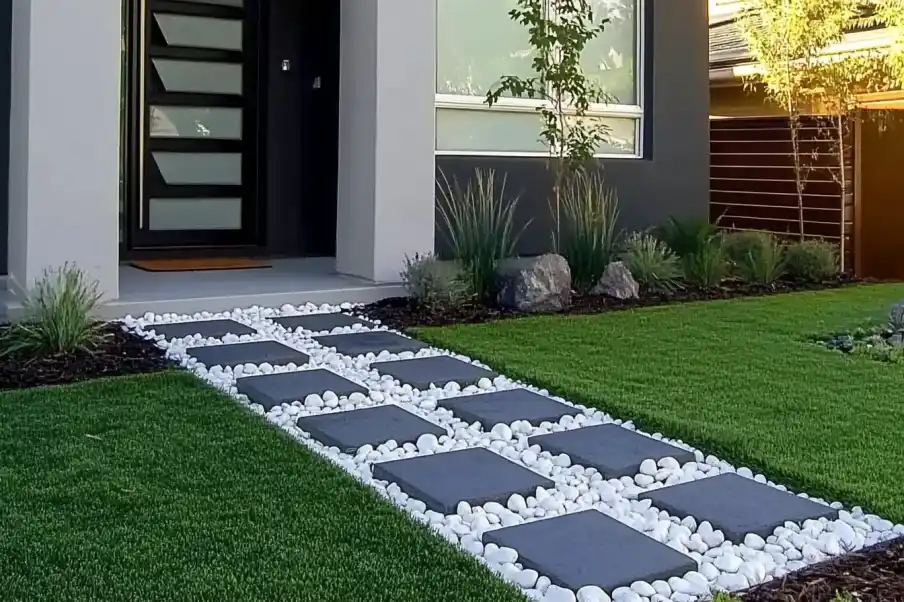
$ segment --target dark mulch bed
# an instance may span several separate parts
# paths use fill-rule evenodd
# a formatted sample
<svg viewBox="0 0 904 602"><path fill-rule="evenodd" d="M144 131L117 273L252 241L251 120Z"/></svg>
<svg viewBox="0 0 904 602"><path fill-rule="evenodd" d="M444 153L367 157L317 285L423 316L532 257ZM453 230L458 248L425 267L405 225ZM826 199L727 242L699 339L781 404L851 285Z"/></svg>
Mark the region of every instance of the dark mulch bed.
<svg viewBox="0 0 904 602"><path fill-rule="evenodd" d="M847 554L832 560L814 565L785 577L748 590L740 598L745 602L831 602L838 593L851 595L857 602L904 602L904 538L900 538L854 553Z"/></svg>
<svg viewBox="0 0 904 602"><path fill-rule="evenodd" d="M0 390L19 389L50 385L57 385L109 376L156 372L172 367L173 363L165 358L164 351L152 342L122 330L119 324L104 325L104 338L100 346L92 352L80 352L73 354L39 357L16 355L0 356ZM0 336L10 327L2 325Z"/></svg>
<svg viewBox="0 0 904 602"><path fill-rule="evenodd" d="M845 277L839 279L818 283L787 281L781 281L769 286L755 285L743 283L728 283L713 289L684 288L673 293L643 293L639 299L621 300L595 295L575 295L571 307L563 314L590 314L644 307L658 306L680 303L772 295L804 291L837 288L865 282ZM390 327L403 330L419 326L440 326L465 323L478 323L507 318L523 317L528 314L511 309L476 303L469 303L456 307L429 308L412 304L408 297L392 297L370 304L363 308L363 313L374 319L378 319Z"/></svg>

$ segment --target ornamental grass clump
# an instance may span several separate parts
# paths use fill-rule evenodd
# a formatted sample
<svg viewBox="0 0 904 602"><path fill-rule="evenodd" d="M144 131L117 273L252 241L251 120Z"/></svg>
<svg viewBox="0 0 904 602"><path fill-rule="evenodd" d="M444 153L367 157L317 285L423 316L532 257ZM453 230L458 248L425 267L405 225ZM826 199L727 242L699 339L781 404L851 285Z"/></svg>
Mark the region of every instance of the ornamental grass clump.
<svg viewBox="0 0 904 602"><path fill-rule="evenodd" d="M784 248L781 242L772 234L765 232L737 232L725 236L725 249L732 264L734 274L746 283L761 285L771 285L785 275L786 271Z"/></svg>
<svg viewBox="0 0 904 602"><path fill-rule="evenodd" d="M23 301L23 317L11 324L2 337L2 355L23 355L44 356L94 351L103 341L105 324L97 319L97 311L101 304L102 296L98 291L98 282L90 280L86 273L73 264L66 263L61 267L46 269L43 274Z"/></svg>
<svg viewBox="0 0 904 602"><path fill-rule="evenodd" d="M615 259L621 235L617 227L619 211L617 198L614 192L606 187L602 173L597 170L589 171L581 170L571 177L567 187L563 191L561 221L559 229L559 252L567 261L571 272L573 287L582 294L588 292L597 284L607 265Z"/></svg>
<svg viewBox="0 0 904 602"><path fill-rule="evenodd" d="M670 293L680 288L682 272L680 260L665 243L649 233L634 233L628 239L621 257L622 261L634 278L643 289L655 293Z"/></svg>
<svg viewBox="0 0 904 602"><path fill-rule="evenodd" d="M438 185L440 192L439 212L442 220L443 232L452 253L460 265L469 287L481 302L490 302L495 294L498 262L512 256L518 240L529 222L516 231L514 219L519 197L508 197L506 193L506 179L504 175L498 183L494 170L478 168L464 186L453 176L451 182L441 170Z"/></svg>

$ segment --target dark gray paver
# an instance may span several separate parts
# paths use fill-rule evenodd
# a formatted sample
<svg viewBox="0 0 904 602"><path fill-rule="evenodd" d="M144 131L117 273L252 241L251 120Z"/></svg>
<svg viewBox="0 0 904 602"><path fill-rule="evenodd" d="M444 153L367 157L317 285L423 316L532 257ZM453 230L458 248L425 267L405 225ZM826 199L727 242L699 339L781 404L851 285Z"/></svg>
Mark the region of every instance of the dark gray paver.
<svg viewBox="0 0 904 602"><path fill-rule="evenodd" d="M407 411L395 405L385 405L379 407L360 409L299 418L296 425L311 434L314 438L328 446L336 447L347 453L354 453L365 444L378 445L391 439L400 444L415 442L419 436L428 433L436 436L447 435L447 430Z"/></svg>
<svg viewBox="0 0 904 602"><path fill-rule="evenodd" d="M610 592L616 588L629 586L632 582L640 580L649 583L658 579L666 580L674 576L682 576L689 571L697 569L697 563L691 558L596 510L589 510L486 532L483 541L515 549L518 553L518 561L526 568L532 569L547 577L555 584L575 591L585 586L594 585Z"/></svg>
<svg viewBox="0 0 904 602"><path fill-rule="evenodd" d="M807 519L837 518L838 511L826 506L731 473L729 473L663 488L639 495L639 499L650 499L655 507L679 517L694 516L697 521L709 521L715 529L720 529L728 540L740 543L746 534L753 533L765 538L786 521L801 522Z"/></svg>
<svg viewBox="0 0 904 602"><path fill-rule="evenodd" d="M259 364L265 362L275 366L293 363L301 365L309 361L309 356L302 352L275 341L268 340L242 343L192 347L186 348L186 353L209 367L217 365L226 366L234 366L247 363Z"/></svg>
<svg viewBox="0 0 904 602"><path fill-rule="evenodd" d="M545 421L556 422L563 416L580 414L581 410L556 401L528 390L522 388L490 393L470 395L443 400L438 404L448 409L459 418L469 423L478 422L485 428L489 429L498 424L510 424L517 420L525 420L536 426Z"/></svg>
<svg viewBox="0 0 904 602"><path fill-rule="evenodd" d="M221 338L226 335L233 334L238 336L257 333L255 329L231 319L218 319L216 320L202 320L176 323L158 324L145 327L145 330L154 330L156 334L165 336L168 340L176 338L183 338L197 333L206 338Z"/></svg>
<svg viewBox="0 0 904 602"><path fill-rule="evenodd" d="M376 327L375 323L350 315L333 311L332 313L321 313L292 316L286 316L275 318L272 320L287 329L293 331L299 328L314 332L330 331L334 328L341 327L349 327L358 324L368 328Z"/></svg>
<svg viewBox="0 0 904 602"><path fill-rule="evenodd" d="M431 384L441 388L450 382L456 382L462 386L476 384L479 379L485 377L491 379L495 378L498 374L467 362L462 361L449 356L436 356L404 360L372 363L371 368L395 378L404 384L408 384L417 389L428 389Z"/></svg>
<svg viewBox="0 0 904 602"><path fill-rule="evenodd" d="M365 355L369 353L378 354L384 350L391 353L414 352L429 346L422 342L387 331L363 332L313 337L317 342L326 347L332 347L342 354L352 356Z"/></svg>
<svg viewBox="0 0 904 602"><path fill-rule="evenodd" d="M549 488L555 486L552 481L485 448L473 448L463 450L373 464L373 478L396 483L406 494L425 503L429 509L445 514L454 514L459 501L465 501L473 505L480 505L493 501L505 504L510 496L516 493L526 496L534 494L537 487Z"/></svg>
<svg viewBox="0 0 904 602"><path fill-rule="evenodd" d="M564 453L570 456L573 463L598 469L606 478L616 478L636 475L643 460L648 459L658 460L665 457L673 457L681 464L694 460L694 454L669 444L635 432L614 424L607 424L530 437L529 443L538 445L544 450L556 454Z"/></svg>
<svg viewBox="0 0 904 602"><path fill-rule="evenodd" d="M236 384L238 392L245 394L254 402L260 404L268 411L275 406L296 401L303 401L310 394L322 394L327 391L332 391L338 396L347 396L359 392L366 395L369 391L362 386L325 369L317 369L238 378Z"/></svg>

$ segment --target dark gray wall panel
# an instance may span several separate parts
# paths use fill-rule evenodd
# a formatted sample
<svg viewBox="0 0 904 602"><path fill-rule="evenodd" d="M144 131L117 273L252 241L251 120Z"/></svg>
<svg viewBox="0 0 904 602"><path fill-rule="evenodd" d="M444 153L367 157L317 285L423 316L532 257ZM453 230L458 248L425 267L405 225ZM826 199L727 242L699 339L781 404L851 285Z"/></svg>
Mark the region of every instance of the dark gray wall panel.
<svg viewBox="0 0 904 602"><path fill-rule="evenodd" d="M0 273L6 274L7 268L8 207L9 134L11 59L11 2L0 2Z"/></svg>
<svg viewBox="0 0 904 602"><path fill-rule="evenodd" d="M645 65L645 159L602 160L608 182L618 191L623 227L633 229L643 228L662 221L670 215L706 217L708 210L709 144L708 18L706 0L655 0L647 0L647 20ZM541 253L549 249L551 226L547 198L551 188L551 179L545 158L526 158L437 156L437 169L449 176L468 177L476 167L492 168L508 176L507 190L521 194L518 216L520 223L533 219L518 248L520 254ZM437 251L445 255L449 250L442 234L440 215L437 211Z"/></svg>

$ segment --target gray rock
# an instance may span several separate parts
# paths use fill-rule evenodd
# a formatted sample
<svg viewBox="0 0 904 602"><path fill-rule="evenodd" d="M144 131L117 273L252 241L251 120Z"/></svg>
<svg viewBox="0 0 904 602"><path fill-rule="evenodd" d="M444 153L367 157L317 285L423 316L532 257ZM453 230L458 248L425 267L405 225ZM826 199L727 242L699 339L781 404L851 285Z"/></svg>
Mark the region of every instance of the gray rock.
<svg viewBox="0 0 904 602"><path fill-rule="evenodd" d="M509 259L501 262L498 268L498 280L499 288L498 301L500 305L528 312L560 311L571 305L571 275L569 266L564 257L554 254L547 254L538 257Z"/></svg>
<svg viewBox="0 0 904 602"><path fill-rule="evenodd" d="M893 305L889 314L888 321L891 327L895 330L904 329L904 300L902 300Z"/></svg>
<svg viewBox="0 0 904 602"><path fill-rule="evenodd" d="M629 270L621 261L609 263L606 268L598 283L592 290L592 294L602 295L618 299L633 299L638 297L639 293L639 286Z"/></svg>

